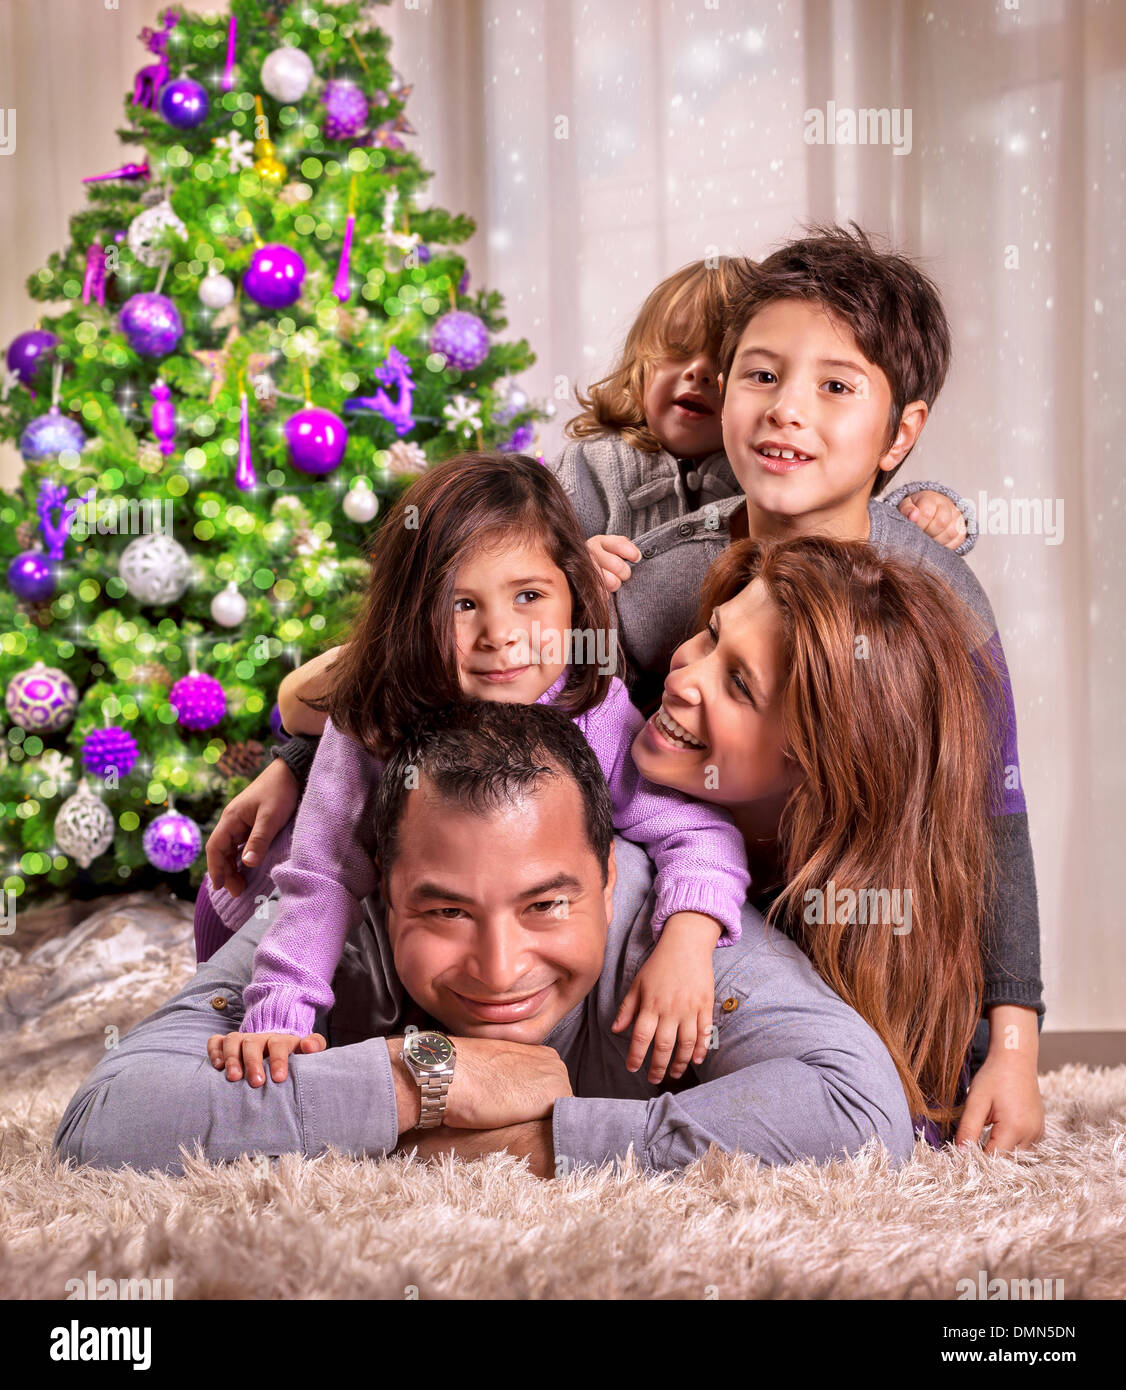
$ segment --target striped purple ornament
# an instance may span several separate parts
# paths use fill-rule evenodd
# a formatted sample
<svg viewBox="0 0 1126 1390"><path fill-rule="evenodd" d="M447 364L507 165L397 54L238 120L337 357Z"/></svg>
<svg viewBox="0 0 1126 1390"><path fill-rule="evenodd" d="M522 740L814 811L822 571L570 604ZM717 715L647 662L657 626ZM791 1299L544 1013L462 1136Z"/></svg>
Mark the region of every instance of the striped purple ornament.
<svg viewBox="0 0 1126 1390"><path fill-rule="evenodd" d="M202 847L202 834L199 826L190 818L176 811L168 811L151 822L144 832L142 843L145 856L153 866L167 873L179 872L189 867L198 856Z"/></svg>

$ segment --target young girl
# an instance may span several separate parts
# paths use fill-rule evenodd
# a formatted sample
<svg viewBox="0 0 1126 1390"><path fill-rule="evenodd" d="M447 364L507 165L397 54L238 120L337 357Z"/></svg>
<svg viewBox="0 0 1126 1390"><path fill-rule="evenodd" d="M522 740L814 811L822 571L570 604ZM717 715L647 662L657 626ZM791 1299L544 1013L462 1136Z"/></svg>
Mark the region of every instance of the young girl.
<svg viewBox="0 0 1126 1390"><path fill-rule="evenodd" d="M641 971L646 989L632 1044L642 1058L656 1033L650 1080L660 1080L675 1050L674 1076L705 1057L715 992L711 950L737 940L749 883L743 840L727 812L644 782L628 750L644 722L613 670L617 654L605 590L566 496L548 469L523 455L470 453L433 468L408 490L377 534L365 611L332 670L332 687L321 702L328 717L295 825L289 856L273 873L282 895L278 916L258 944L241 1033L267 1035L265 1049L276 1062L311 1032L315 1012L333 1002L331 982L348 934L361 920L362 900L377 887L367 808L385 756L420 714L464 697L527 703L549 701L573 717L597 754L611 791L617 831L647 848L658 869L652 928L658 944Z"/></svg>

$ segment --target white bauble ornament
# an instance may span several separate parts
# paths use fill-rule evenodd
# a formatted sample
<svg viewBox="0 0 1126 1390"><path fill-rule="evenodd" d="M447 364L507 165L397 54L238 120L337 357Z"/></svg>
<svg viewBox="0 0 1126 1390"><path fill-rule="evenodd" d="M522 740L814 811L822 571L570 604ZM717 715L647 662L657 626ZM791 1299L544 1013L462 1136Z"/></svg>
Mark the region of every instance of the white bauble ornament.
<svg viewBox="0 0 1126 1390"><path fill-rule="evenodd" d="M172 228L178 237L186 239L187 229L184 223L174 212L167 198L138 214L130 223L127 234L127 243L136 260L152 269L161 264L163 257L163 250L156 244L168 228Z"/></svg>
<svg viewBox="0 0 1126 1390"><path fill-rule="evenodd" d="M119 558L119 573L130 594L141 602L151 604L168 604L176 601L187 587L191 577L191 566L189 558L182 546L169 536L157 532L138 537L127 546Z"/></svg>
<svg viewBox="0 0 1126 1390"><path fill-rule="evenodd" d="M54 823L55 838L59 848L67 855L75 859L83 869L110 847L114 838L114 822L112 813L84 781L80 781L76 793L63 802Z"/></svg>
<svg viewBox="0 0 1126 1390"><path fill-rule="evenodd" d="M314 74L314 63L302 49L291 47L282 47L271 52L264 61L261 68L262 84L266 91L278 101L290 104L297 102L305 95Z"/></svg>
<svg viewBox="0 0 1126 1390"><path fill-rule="evenodd" d="M370 522L377 514L379 509L379 500L377 494L369 488L361 487L353 487L346 494L343 500L343 511L352 522L362 523Z"/></svg>
<svg viewBox="0 0 1126 1390"><path fill-rule="evenodd" d="M213 620L221 626L230 628L238 626L245 618L247 613L247 601L239 591L235 582L231 580L224 589L214 596L210 608Z"/></svg>
<svg viewBox="0 0 1126 1390"><path fill-rule="evenodd" d="M200 301L209 309L219 310L227 306L234 299L235 287L231 279L224 274L211 272L201 282L198 293Z"/></svg>

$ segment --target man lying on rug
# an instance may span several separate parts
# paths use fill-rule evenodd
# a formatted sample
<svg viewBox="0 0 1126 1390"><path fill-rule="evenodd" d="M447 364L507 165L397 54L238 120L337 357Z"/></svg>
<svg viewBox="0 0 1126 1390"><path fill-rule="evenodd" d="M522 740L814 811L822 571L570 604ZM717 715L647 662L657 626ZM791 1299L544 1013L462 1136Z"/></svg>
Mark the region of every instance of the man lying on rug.
<svg viewBox="0 0 1126 1390"><path fill-rule="evenodd" d="M332 982L334 1002L289 1056L271 1054L269 1082L242 1034L215 1031L237 1028L266 916L255 916L207 961L179 994L128 1033L95 1068L68 1105L54 1140L60 1156L99 1166L182 1171L181 1144L216 1162L256 1153L317 1155L331 1145L348 1154L384 1156L398 1149L472 1157L499 1150L529 1157L532 1171L545 1178L634 1154L645 1170L680 1169L715 1146L777 1163L850 1154L876 1136L898 1163L912 1152L914 1136L905 1093L892 1057L871 1027L824 983L800 948L746 906L739 940L714 953L715 1015L703 1062L656 1086L626 1066L630 1038L612 1027L623 995L652 950L653 867L644 850L613 834L609 791L595 754L573 721L550 706L472 701L426 720L390 755L373 804L382 889L378 905L352 935Z"/></svg>

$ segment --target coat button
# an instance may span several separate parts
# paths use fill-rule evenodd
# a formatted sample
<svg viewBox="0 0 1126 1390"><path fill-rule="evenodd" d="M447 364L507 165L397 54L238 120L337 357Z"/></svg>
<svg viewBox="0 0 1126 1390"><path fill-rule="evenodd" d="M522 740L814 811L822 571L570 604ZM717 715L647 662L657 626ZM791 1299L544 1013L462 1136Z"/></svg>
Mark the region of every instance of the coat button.
<svg viewBox="0 0 1126 1390"><path fill-rule="evenodd" d="M693 529L691 523L681 523L678 529L680 535L687 536L691 534Z"/></svg>
<svg viewBox="0 0 1126 1390"><path fill-rule="evenodd" d="M647 547L642 550L642 554L644 558L652 558L656 553L655 547Z"/></svg>
<svg viewBox="0 0 1126 1390"><path fill-rule="evenodd" d="M226 998L222 996L214 996L211 1002L213 1009L220 1010L225 1010L228 1006L228 1002Z"/></svg>
<svg viewBox="0 0 1126 1390"><path fill-rule="evenodd" d="M729 997L722 1002L722 1009L726 1012L732 1012L737 1006L738 1000L733 997Z"/></svg>

